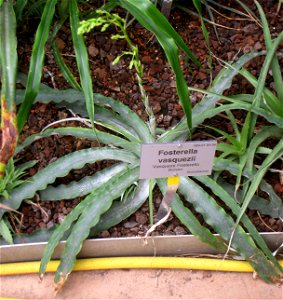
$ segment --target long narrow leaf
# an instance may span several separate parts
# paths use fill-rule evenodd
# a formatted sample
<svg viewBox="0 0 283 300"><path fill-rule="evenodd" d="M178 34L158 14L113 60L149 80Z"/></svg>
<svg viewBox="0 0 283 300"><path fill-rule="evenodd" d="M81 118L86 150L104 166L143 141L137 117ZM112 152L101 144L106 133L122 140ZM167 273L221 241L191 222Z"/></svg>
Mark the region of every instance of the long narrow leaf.
<svg viewBox="0 0 283 300"><path fill-rule="evenodd" d="M266 79L270 66L272 62L277 49L283 39L283 30L278 36L278 37L274 39L273 43L268 50L267 54L260 73L257 86L254 95L253 106L256 107L260 107L262 100L263 91L265 86ZM250 139L253 135L254 130L256 123L257 118L257 114L253 114L251 118L249 134Z"/></svg>
<svg viewBox="0 0 283 300"><path fill-rule="evenodd" d="M106 182L114 176L125 169L129 165L126 163L119 163L112 166L95 173L94 175L85 177L79 181L73 181L69 184L65 185L65 183L55 187L53 186L49 186L44 190L39 193L41 201L54 201L62 199L62 194L64 199L64 200L71 199L84 196L91 193L95 189Z"/></svg>
<svg viewBox="0 0 283 300"><path fill-rule="evenodd" d="M197 212L201 213L207 223L211 226L228 242L232 231L235 224L231 216L225 213L224 209L217 204L215 200L211 197L197 184L191 179L182 177L179 188L179 192L185 196L185 199L193 205ZM232 243L232 247L238 251L245 259L249 261L258 274L267 282L274 282L279 281L282 274L281 271L276 268L257 247L251 237L246 234L242 228L239 225L236 229Z"/></svg>
<svg viewBox="0 0 283 300"><path fill-rule="evenodd" d="M140 151L140 143L128 142L128 141L117 136L109 133L96 130L96 133L92 130L87 128L69 127L64 127L62 128L48 129L43 132L36 134L30 136L25 139L23 143L19 144L16 149L15 154L17 154L26 147L30 145L34 142L42 138L47 137L54 135L58 135L65 136L69 135L78 138L86 139L94 141L98 141L103 144L111 146L120 147L124 149L128 150L138 155L139 155Z"/></svg>
<svg viewBox="0 0 283 300"><path fill-rule="evenodd" d="M213 108L217 102L221 99L221 96L223 92L231 87L233 78L238 74L238 72L246 63L254 58L264 54L264 52L253 52L242 55L233 65L227 65L227 68L222 69L218 74L214 80L211 87L208 91L209 93L206 94L199 103L194 106L193 111L193 118L198 115L209 109ZM189 87L192 92L194 89Z"/></svg>
<svg viewBox="0 0 283 300"><path fill-rule="evenodd" d="M70 170L74 169L78 169L82 167L87 163L93 163L99 160L113 160L122 161L130 163L134 163L137 159L136 156L129 152L128 151L108 148L104 148L86 149L77 151L73 153L67 155L58 159L54 162L48 165L46 168L39 171L33 177L17 188L12 191L8 200L3 200L3 204L11 208L16 209L18 208L23 200L28 199L34 196L35 192L45 189L47 185L53 183L57 177L63 177L68 174ZM5 211L4 209L0 209L0 218Z"/></svg>
<svg viewBox="0 0 283 300"><path fill-rule="evenodd" d="M265 88L263 90L263 103L262 107L265 108L269 109L272 113L276 114L283 118L283 106L281 102L269 89ZM258 84L258 80L247 70L243 69L238 72L243 76L256 88ZM246 101L253 102L247 97L243 96L243 100Z"/></svg>
<svg viewBox="0 0 283 300"><path fill-rule="evenodd" d="M203 177L197 176L199 177L195 177L199 182L203 183L203 184L211 189L214 195L217 195L232 211L235 216L237 216L240 212L241 208L239 206L231 196L219 185L213 180L207 176L201 176ZM260 248L264 253L281 272L283 270L282 269L275 258L270 250L267 246L264 240L257 230L245 213L242 218L242 223L245 228L246 228Z"/></svg>
<svg viewBox="0 0 283 300"><path fill-rule="evenodd" d="M15 5L14 8L15 13L18 21L21 21L22 19L23 11L25 7L27 4L28 0L17 0Z"/></svg>
<svg viewBox="0 0 283 300"><path fill-rule="evenodd" d="M91 227L94 227L98 222L102 214L106 212L110 207L113 201L120 196L122 192L136 180L138 179L139 173L139 168L137 167L129 170L124 175L117 178L113 177L110 183L110 180L105 187L101 189L93 195L89 195L87 200L92 203L85 208L78 220L74 226L70 235L67 240L66 245L61 257L61 261L55 275L55 283L59 283L64 282L66 278L73 268L75 262L76 256L79 252L82 246L82 242L88 237Z"/></svg>
<svg viewBox="0 0 283 300"><path fill-rule="evenodd" d="M140 24L150 31L155 34L156 37L159 41L159 37L165 34L173 39L180 49L182 49L195 64L199 65L199 63L195 57L179 35L170 24L164 15L160 13L160 11L148 0L141 1L131 0L116 0L120 5L127 10L138 20Z"/></svg>
<svg viewBox="0 0 283 300"><path fill-rule="evenodd" d="M70 70L66 64L56 44L56 42L55 40L52 44L52 48L54 57L57 64L62 74L65 79L70 85L73 89L80 90L81 90L81 88Z"/></svg>
<svg viewBox="0 0 283 300"><path fill-rule="evenodd" d="M50 30L51 22L52 22L55 10L55 6L58 0L48 0L45 5L41 21L37 30L33 47L32 54L30 61L30 65L26 90L23 102L19 109L18 116L18 127L19 131L21 131L25 123L32 105L39 91L42 70L44 58L44 49Z"/></svg>
<svg viewBox="0 0 283 300"><path fill-rule="evenodd" d="M263 177L270 166L270 165L282 156L283 152L283 137L274 148L270 154L266 157L258 171L255 175L244 199L241 208L241 210L237 216L235 227L238 226L238 225L242 218L250 202L260 183Z"/></svg>
<svg viewBox="0 0 283 300"><path fill-rule="evenodd" d="M94 107L93 98L92 81L89 66L87 49L84 40L83 36L78 34L79 22L80 22L79 17L79 11L76 0L70 0L69 10L70 14L70 19L72 38L76 55L76 59L80 75L80 81L83 92L85 97L85 101L88 114L92 124L93 124L94 120Z"/></svg>
<svg viewBox="0 0 283 300"><path fill-rule="evenodd" d="M281 199L274 191L271 185L268 184L263 180L259 186L260 190L266 192L270 197L267 199L254 195L248 207L252 210L258 210L261 214L269 216L273 218L283 218L283 203ZM217 181L222 188L231 196L234 197L234 193L235 185L229 184L223 180L217 178ZM242 190L238 190L237 195L237 200L241 203L244 198Z"/></svg>
<svg viewBox="0 0 283 300"><path fill-rule="evenodd" d="M184 205L180 199L180 197L176 194L172 203L172 209L177 218L190 230L190 232L203 242L208 244L215 249L220 252L226 253L227 247L224 242L219 239L211 233L209 229L203 226L191 211L186 207ZM160 179L158 181L158 185L164 195L166 191L167 187L166 180Z"/></svg>
<svg viewBox="0 0 283 300"><path fill-rule="evenodd" d="M4 177L6 166L8 162L13 155L16 147L18 136L15 100L16 81L17 63L17 49L16 26L16 19L13 7L13 1L5 1L0 8L0 61L2 77L1 103L0 107L1 115L1 131L0 156L0 180Z"/></svg>
<svg viewBox="0 0 283 300"><path fill-rule="evenodd" d="M280 67L276 53L275 53L273 58L272 59L270 66L272 70L272 74L274 79L274 83L277 91L279 100L281 100L281 105L283 105L283 84L282 75ZM272 45L272 41L267 19L261 6L258 1L255 0L255 3L259 12L261 19L263 30L265 43L267 51L271 50Z"/></svg>
<svg viewBox="0 0 283 300"><path fill-rule="evenodd" d="M102 215L98 223L91 231L90 236L95 236L104 230L107 230L112 227L118 224L125 219L130 216L138 210L146 200L149 194L149 180L140 180L137 185L133 194L127 195L126 199L120 200L115 201L111 207L106 213Z"/></svg>
<svg viewBox="0 0 283 300"><path fill-rule="evenodd" d="M148 128L143 120L134 112L128 107L119 101L112 99L113 98L102 96L104 95L93 93L95 104L106 108L110 108L119 115L114 118L115 119L120 120L120 126L123 126L124 129L128 128L127 133L133 137L128 136L132 141L136 141L140 140L146 143L150 143L153 142L153 137L152 137ZM62 90L56 90L46 86L43 84L41 90L36 99L36 100L41 102L46 103L54 102L60 106L66 106L72 109L74 112L82 114L82 116L86 116L85 106L82 101L83 99L83 93L77 90L72 89ZM16 102L21 104L21 96L23 92L22 90L17 90L16 97ZM102 118L101 113L98 117ZM115 120L112 120L112 124ZM110 118L108 121L111 122Z"/></svg>
<svg viewBox="0 0 283 300"><path fill-rule="evenodd" d="M169 63L176 76L177 89L178 95L180 99L181 104L186 114L189 133L191 133L192 126L191 115L191 106L188 92L186 82L183 75L181 70L180 65L178 54L178 46L188 54L191 59L196 63L197 62L192 55L190 51L184 43L180 37L171 26L166 19L149 0L139 2L131 0L119 0L120 5L127 10L146 28L155 34L159 42L164 50Z"/></svg>

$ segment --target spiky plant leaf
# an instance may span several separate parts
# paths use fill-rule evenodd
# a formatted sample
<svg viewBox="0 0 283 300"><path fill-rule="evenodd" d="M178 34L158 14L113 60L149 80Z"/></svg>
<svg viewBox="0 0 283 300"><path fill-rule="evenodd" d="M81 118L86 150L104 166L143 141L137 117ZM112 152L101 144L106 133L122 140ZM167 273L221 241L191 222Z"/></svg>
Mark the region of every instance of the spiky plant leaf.
<svg viewBox="0 0 283 300"><path fill-rule="evenodd" d="M102 215L97 225L93 228L91 230L90 236L95 236L104 230L107 230L112 227L118 224L125 219L130 216L139 209L148 197L149 193L149 180L139 180L136 188L133 193L129 194L126 198L119 201L118 200L113 203L111 207L106 213Z"/></svg>
<svg viewBox="0 0 283 300"><path fill-rule="evenodd" d="M34 196L35 192L45 189L47 185L53 183L57 177L62 177L68 174L70 170L74 169L78 169L82 167L87 163L93 163L99 160L117 160L126 162L133 163L137 160L136 156L128 151L108 148L104 148L86 149L77 151L73 153L67 155L58 159L54 162L48 165L46 168L39 171L28 181L12 191L8 200L4 200L2 203L10 208L17 209L21 203L24 199L28 199ZM5 211L4 209L0 209L0 216L2 216Z"/></svg>
<svg viewBox="0 0 283 300"><path fill-rule="evenodd" d="M128 150L138 155L139 155L140 151L140 143L130 142L124 139L109 133L97 130L97 128L95 132L91 129L86 128L68 127L63 127L61 128L48 129L43 132L36 134L30 136L24 140L24 142L18 145L15 152L17 154L25 148L30 145L34 142L42 138L47 137L54 135L58 135L65 136L69 135L78 138L87 139L93 141L97 141L103 144L116 147L120 147L126 150Z"/></svg>
<svg viewBox="0 0 283 300"><path fill-rule="evenodd" d="M240 213L241 209L240 207L232 197L218 184L213 180L207 176L199 176L194 178L198 179L197 180L203 184L211 189L214 195L216 195L221 198L221 199L232 211L235 216L236 216ZM280 268L280 266L267 246L261 235L260 236L257 230L248 217L244 214L242 218L242 222L243 226L247 229L251 236L266 256L267 257L272 261L274 265L282 271L283 269Z"/></svg>
<svg viewBox="0 0 283 300"><path fill-rule="evenodd" d="M107 182L113 176L127 168L128 164L126 163L119 163L112 166L97 172L94 175L85 177L79 181L72 181L69 185L62 184L58 186L54 187L52 185L47 187L46 189L40 192L40 197L41 201L54 201L62 199L62 195L64 195L64 200L71 199L84 196L90 193L101 185Z"/></svg>
<svg viewBox="0 0 283 300"><path fill-rule="evenodd" d="M201 213L207 223L215 229L221 236L224 240L228 241L235 225L234 220L225 212L223 208L218 205L215 200L211 197L197 184L192 179L182 177L179 188L179 192L184 195L186 200L192 204L197 212ZM232 241L232 247L238 251L246 260L248 260L258 274L267 282L275 282L280 280L282 273L271 261L266 258L262 251L258 249L251 237L248 236L240 226L238 226L235 231L234 238Z"/></svg>
<svg viewBox="0 0 283 300"><path fill-rule="evenodd" d="M208 91L210 94L207 93L199 103L194 106L193 111L193 117L202 113L209 109L213 108L215 106L216 102L220 100L223 92L231 87L232 82L233 78L237 75L239 70L249 61L256 57L265 54L262 52L253 52L242 55L234 64L233 63L230 67L224 68L219 72L213 82L211 87ZM191 88L188 89L192 90Z"/></svg>
<svg viewBox="0 0 283 300"><path fill-rule="evenodd" d="M67 240L65 248L61 258L61 262L57 270L55 277L55 282L58 282L61 278L65 279L71 270L72 270L75 260L77 254L81 248L82 242L88 235L91 227L95 226L98 222L102 214L106 212L110 207L113 201L120 196L127 187L137 180L138 176L138 167L132 167L118 174L110 179L111 180L104 184L95 190L66 217L60 227L56 230L47 247L43 255L40 270L41 274L45 272L46 266L51 257L53 251L65 230L61 230L63 228L67 230L72 223L78 218L77 221L73 227L70 235Z"/></svg>
<svg viewBox="0 0 283 300"><path fill-rule="evenodd" d="M273 188L269 184L264 181L262 181L259 187L260 189L268 194L269 198L267 199L254 195L251 200L249 204L249 209L257 211L264 215L270 216L273 218L283 218L283 203L280 197L274 192ZM222 188L232 197L234 198L234 194L235 186L219 178L218 177L217 181ZM240 188L237 192L237 199L239 203L242 203L244 194Z"/></svg>
<svg viewBox="0 0 283 300"><path fill-rule="evenodd" d="M281 139L278 143L273 149L271 153L266 157L261 166L257 172L252 180L249 188L246 194L241 207L241 211L237 214L237 218L235 226L239 226L238 225L244 214L251 200L266 172L272 163L273 163L282 156L283 152L283 138L281 138Z"/></svg>
<svg viewBox="0 0 283 300"><path fill-rule="evenodd" d="M210 232L210 230L200 224L199 220L195 216L187 207L185 207L179 196L176 194L172 203L172 209L177 218L190 230L190 232L203 242L209 244L213 248L221 252L225 253L228 247L223 242ZM167 187L166 180L160 179L158 181L158 185L164 195L166 193Z"/></svg>

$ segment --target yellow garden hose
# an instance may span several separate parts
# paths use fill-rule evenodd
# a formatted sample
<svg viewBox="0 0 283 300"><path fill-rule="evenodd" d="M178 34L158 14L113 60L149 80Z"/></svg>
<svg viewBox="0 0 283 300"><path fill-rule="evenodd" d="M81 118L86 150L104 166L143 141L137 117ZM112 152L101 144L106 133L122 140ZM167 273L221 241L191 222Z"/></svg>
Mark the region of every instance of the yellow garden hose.
<svg viewBox="0 0 283 300"><path fill-rule="evenodd" d="M74 271L98 270L115 269L180 269L203 270L239 272L253 272L253 269L248 262L244 261L228 260L217 259L199 258L177 257L113 257L109 258L100 258L78 259L74 267ZM9 263L0 265L0 275L14 275L23 274L38 273L40 262L23 262L19 263ZM59 264L59 261L52 261L48 264L46 272L55 272ZM278 262L283 266L283 260Z"/></svg>

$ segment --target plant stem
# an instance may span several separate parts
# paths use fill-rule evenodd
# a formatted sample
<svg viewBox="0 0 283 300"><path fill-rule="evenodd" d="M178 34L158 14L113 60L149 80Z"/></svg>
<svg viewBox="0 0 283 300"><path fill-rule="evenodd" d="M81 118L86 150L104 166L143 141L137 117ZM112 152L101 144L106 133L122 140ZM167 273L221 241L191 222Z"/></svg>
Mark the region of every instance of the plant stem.
<svg viewBox="0 0 283 300"><path fill-rule="evenodd" d="M143 86L142 77L143 79L143 67L139 59L138 47L134 45L133 44L128 35L126 29L126 22L123 22L123 26L120 27L121 30L129 46L132 53L132 61L136 71L136 75L140 92L141 94L141 98L144 104L146 113L147 113L149 120L149 128L152 135L154 138L156 135L156 120L153 112L152 109L149 104L149 100L145 90Z"/></svg>

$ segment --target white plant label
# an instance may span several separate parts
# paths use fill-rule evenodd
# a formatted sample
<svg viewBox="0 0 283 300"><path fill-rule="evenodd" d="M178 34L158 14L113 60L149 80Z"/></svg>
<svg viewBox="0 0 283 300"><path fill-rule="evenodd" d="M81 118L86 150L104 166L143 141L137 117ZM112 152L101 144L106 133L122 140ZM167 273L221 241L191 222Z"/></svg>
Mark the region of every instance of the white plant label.
<svg viewBox="0 0 283 300"><path fill-rule="evenodd" d="M217 142L213 140L207 141L194 141L182 143L151 144L142 144L141 147L140 175L140 179L155 178L163 178L175 176L193 176L210 175L212 170L213 161L215 154L216 146Z"/></svg>

